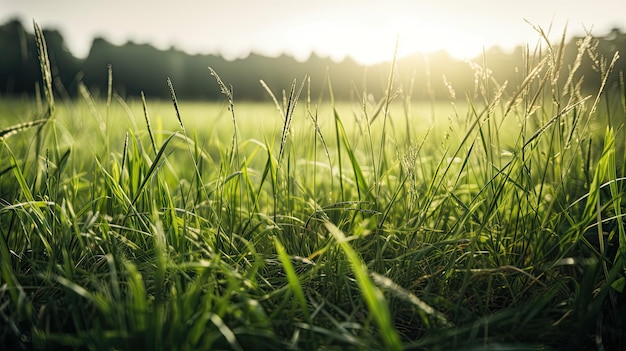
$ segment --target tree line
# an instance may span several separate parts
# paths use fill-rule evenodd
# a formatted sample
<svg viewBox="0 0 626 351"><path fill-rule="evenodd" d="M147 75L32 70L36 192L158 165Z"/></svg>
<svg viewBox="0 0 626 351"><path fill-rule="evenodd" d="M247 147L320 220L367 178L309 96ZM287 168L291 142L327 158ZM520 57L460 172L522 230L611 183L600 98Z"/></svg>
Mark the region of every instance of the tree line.
<svg viewBox="0 0 626 351"><path fill-rule="evenodd" d="M339 62L313 54L303 63L289 56L268 57L252 53L246 58L229 61L217 55L191 55L177 49L160 50L150 45L129 42L119 47L102 38L94 38L88 57L84 59L77 58L68 50L61 32L43 28L51 65L55 91L68 97L76 96L80 85L84 85L96 97L106 97L110 66L112 73L112 82L115 92L125 98L138 96L143 92L149 98L167 99L171 96L165 79L170 78L179 99L202 100L222 99L220 89L207 68L212 67L226 84L231 85L236 100L268 100L267 93L260 84L261 79L279 96L281 91L290 87L293 79L301 80L305 75L309 76L312 98L327 97L331 88L335 99L360 99L363 92L377 96L385 91L390 71L390 62L364 66L349 58ZM509 86L516 87L526 75L525 68L537 48L519 46L512 52L505 52L496 47L487 50L481 56L469 61L456 60L443 51L427 54L418 54L398 59L395 69L396 85L405 91L411 91L413 99L448 99L453 88L457 96L474 91L476 76L485 65L497 82L508 81ZM0 27L0 87L0 96L33 96L37 91L41 76L34 36L17 20L11 20ZM626 34L615 28L606 35L595 38L598 56L586 55L578 74L583 89L596 90L601 84L599 71L606 69L600 62L600 57L612 58L615 51L626 52ZM564 62L573 62L577 54L579 37L575 37L565 44L563 54ZM607 83L610 87L620 84L620 73L626 69L625 60L618 60ZM540 50L550 50L549 46Z"/></svg>

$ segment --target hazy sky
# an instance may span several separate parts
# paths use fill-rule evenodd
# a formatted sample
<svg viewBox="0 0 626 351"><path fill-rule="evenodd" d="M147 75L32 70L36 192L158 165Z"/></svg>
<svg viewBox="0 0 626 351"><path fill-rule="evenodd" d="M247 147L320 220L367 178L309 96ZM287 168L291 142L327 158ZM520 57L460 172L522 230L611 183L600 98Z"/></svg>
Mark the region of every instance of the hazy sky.
<svg viewBox="0 0 626 351"><path fill-rule="evenodd" d="M338 60L348 54L364 64L392 58L395 41L399 37L399 55L420 51L428 52L443 48L458 57L471 57L496 44L506 49L522 43L535 44L539 37L526 20L547 30L552 23L551 38L559 37L568 24L567 34L580 35L587 29L598 35L606 34L613 26L626 30L626 0L435 0L427 1L377 0L257 0L173 0L167 1L127 0L0 0L0 23L17 16L28 29L34 19L44 28L58 29L64 37L70 50L80 58L87 55L92 39L96 36L102 36L116 44L122 44L129 40L141 43L149 42L164 50L172 46L193 53L221 54L228 58L244 57L251 51L268 55L277 55L284 52L305 60L312 51Z"/></svg>

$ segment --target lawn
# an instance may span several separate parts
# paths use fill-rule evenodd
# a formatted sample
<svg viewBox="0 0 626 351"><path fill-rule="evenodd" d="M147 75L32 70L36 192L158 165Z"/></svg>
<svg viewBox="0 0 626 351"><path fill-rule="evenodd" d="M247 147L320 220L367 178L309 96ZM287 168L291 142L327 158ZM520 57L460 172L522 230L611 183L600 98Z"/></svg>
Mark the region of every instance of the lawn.
<svg viewBox="0 0 626 351"><path fill-rule="evenodd" d="M385 95L335 103L331 82L322 97L309 92L307 81L318 77L300 77L282 91L268 91L266 103L238 102L216 71L212 76L223 91L223 103L178 101L171 83L172 102L121 98L112 91L99 99L84 88L76 99L62 98L53 90L47 57L42 53L42 98L35 100L0 97L0 349L152 349L156 350L253 349L389 349L624 349L626 340L624 188L626 88L600 85L596 91L584 92L578 89L577 62L561 62L557 46L537 52L524 72L526 79L516 86L494 81L485 67L477 68L476 90L453 93L447 101L415 102L408 93L395 85L393 68ZM603 77L611 73L611 58L602 58L605 69L597 73ZM594 49L588 41L581 41L581 56Z"/></svg>

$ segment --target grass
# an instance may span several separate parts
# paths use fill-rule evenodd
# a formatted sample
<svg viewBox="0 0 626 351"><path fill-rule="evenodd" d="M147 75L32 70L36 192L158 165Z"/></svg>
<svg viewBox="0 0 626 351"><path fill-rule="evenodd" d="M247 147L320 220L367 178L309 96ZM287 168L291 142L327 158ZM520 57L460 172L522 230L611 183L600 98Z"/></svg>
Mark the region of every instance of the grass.
<svg viewBox="0 0 626 351"><path fill-rule="evenodd" d="M316 104L307 88L307 76L281 94L266 87L273 105L239 103L217 71L206 72L222 89L225 103L218 108L176 100L175 82L169 82L173 102L125 101L111 91L101 102L84 89L77 101L55 99L43 37L36 27L44 79L44 101L3 100L0 109L14 121L0 127L0 278L0 343L3 349L267 349L611 349L625 348L624 297L626 239L624 223L624 125L626 89L604 86L589 94L578 90L576 68L592 48L591 39L581 42L580 59L562 63L560 46L544 43L528 53L523 82L514 87L492 79L486 66L476 65L476 90L444 105L421 108L396 86L392 68L386 95L346 105L332 100L332 83ZM603 65L602 77L610 73L611 57ZM431 124L432 110L442 114Z"/></svg>

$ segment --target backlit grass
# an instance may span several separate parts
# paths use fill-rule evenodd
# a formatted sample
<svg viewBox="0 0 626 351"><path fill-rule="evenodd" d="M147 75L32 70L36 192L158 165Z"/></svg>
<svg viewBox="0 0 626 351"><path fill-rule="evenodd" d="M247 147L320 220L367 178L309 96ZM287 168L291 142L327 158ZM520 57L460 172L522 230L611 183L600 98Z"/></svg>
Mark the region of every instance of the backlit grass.
<svg viewBox="0 0 626 351"><path fill-rule="evenodd" d="M559 45L542 44L548 48L528 56L528 66L520 68L527 78L518 87L492 80L487 67L477 66L476 91L451 93L450 101L421 107L396 86L392 69L386 94L348 103L332 101L332 79L324 97L310 95L307 77L298 77L292 87L268 88L268 104L241 103L216 71L206 75L223 89L224 105L208 105L175 100L176 82L171 82L172 102L121 99L112 91L100 101L83 88L77 100L55 99L46 55L42 54L43 96L40 101L2 100L3 119L0 131L0 343L3 349L220 349L550 349L624 348L624 296L626 239L624 223L624 128L626 89L602 86L590 94L577 90L576 62L561 62ZM611 74L611 58L604 58L602 77ZM588 41L581 41L581 57L593 48ZM44 38L39 35L39 47L45 52Z"/></svg>

